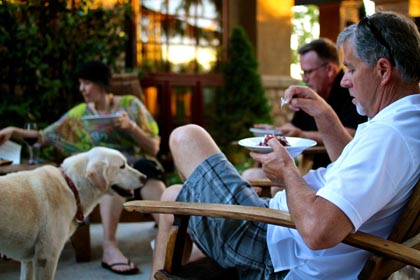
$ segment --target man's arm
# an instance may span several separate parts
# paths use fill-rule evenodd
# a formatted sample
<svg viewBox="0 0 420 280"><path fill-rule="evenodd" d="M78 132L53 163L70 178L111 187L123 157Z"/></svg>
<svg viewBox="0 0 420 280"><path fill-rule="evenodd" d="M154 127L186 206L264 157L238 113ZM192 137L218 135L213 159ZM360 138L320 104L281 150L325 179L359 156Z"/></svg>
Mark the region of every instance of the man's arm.
<svg viewBox="0 0 420 280"><path fill-rule="evenodd" d="M322 115L314 116L318 129L331 161L335 161L340 155L345 146L351 141L354 135L355 130L344 127L335 112L331 109L332 110L325 111Z"/></svg>
<svg viewBox="0 0 420 280"><path fill-rule="evenodd" d="M353 136L348 128L344 127L337 115L329 104L315 92L308 87L296 86L291 86L286 90L285 95L289 102L290 107L295 110L303 110L315 119L320 136L326 148L331 160L335 161L341 153L344 148L351 140Z"/></svg>
<svg viewBox="0 0 420 280"><path fill-rule="evenodd" d="M251 153L253 159L262 163L262 167L267 177L274 182L280 182L284 185L286 192L288 208L291 215L295 223L297 229L307 245L313 249L325 249L336 245L342 241L353 229L353 225L346 215L336 206L327 200L316 195L315 191L306 184L294 162L284 147L277 140L270 140L269 143L273 148L273 152L267 154Z"/></svg>

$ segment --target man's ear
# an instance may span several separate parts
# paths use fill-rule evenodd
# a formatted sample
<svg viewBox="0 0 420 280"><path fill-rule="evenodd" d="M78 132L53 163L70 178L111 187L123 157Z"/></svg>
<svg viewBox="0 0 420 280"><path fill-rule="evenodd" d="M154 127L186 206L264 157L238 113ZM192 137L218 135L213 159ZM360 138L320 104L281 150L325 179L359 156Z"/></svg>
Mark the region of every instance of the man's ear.
<svg viewBox="0 0 420 280"><path fill-rule="evenodd" d="M391 63L388 59L384 58L379 58L376 65L378 70L378 74L380 75L381 79L381 83L387 83L391 78L393 67Z"/></svg>
<svg viewBox="0 0 420 280"><path fill-rule="evenodd" d="M328 73L328 77L332 78L330 79L335 79L338 72L339 72L339 68L338 70L336 70L337 66L333 63L331 62L327 62L329 63L325 66L327 69Z"/></svg>

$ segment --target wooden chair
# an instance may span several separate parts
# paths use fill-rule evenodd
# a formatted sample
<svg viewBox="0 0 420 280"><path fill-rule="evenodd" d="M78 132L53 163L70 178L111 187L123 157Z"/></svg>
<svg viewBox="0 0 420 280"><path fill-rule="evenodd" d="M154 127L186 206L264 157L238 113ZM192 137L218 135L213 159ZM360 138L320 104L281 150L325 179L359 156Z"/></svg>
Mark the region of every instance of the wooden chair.
<svg viewBox="0 0 420 280"><path fill-rule="evenodd" d="M327 153L326 148L322 145L318 145L313 147L312 147L302 152L302 155L299 162L298 167L302 175L306 174L311 168L312 170L313 164L314 156L318 154L322 154Z"/></svg>
<svg viewBox="0 0 420 280"><path fill-rule="evenodd" d="M175 215L175 222L168 243L164 269L155 274L155 279L235 279L235 270L226 271L210 260L203 260L199 262L184 265L184 250L186 243L185 238L189 217L194 215L240 219L263 222L288 227L294 228L295 226L289 214L283 211L263 208L232 205L193 203L145 201L133 201L125 203L125 209L145 213L163 213ZM384 239L367 233L357 232L348 235L343 242L349 245L373 252L373 256L368 259L365 266L359 275L359 279L385 279L393 273L408 264L420 268L420 217L419 213L420 205L420 181L419 181L407 205L388 239ZM258 185L258 182L250 182L254 185ZM272 185L268 182L262 182L266 185Z"/></svg>
<svg viewBox="0 0 420 280"><path fill-rule="evenodd" d="M112 78L111 83L112 92L117 95L131 94L137 96L143 103L145 102L145 98L138 78L137 73L123 73L121 74L114 74Z"/></svg>

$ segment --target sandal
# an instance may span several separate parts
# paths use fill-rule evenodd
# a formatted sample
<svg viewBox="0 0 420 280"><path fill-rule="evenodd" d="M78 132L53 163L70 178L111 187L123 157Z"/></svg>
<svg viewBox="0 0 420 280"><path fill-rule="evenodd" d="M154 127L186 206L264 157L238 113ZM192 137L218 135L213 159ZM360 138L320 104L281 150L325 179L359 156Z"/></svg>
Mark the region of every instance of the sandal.
<svg viewBox="0 0 420 280"><path fill-rule="evenodd" d="M101 263L102 267L111 271L117 274L126 275L131 275L139 273L139 269L137 267L131 268L127 270L122 270L122 271L113 269L116 266L129 266L133 264L129 259L127 262L128 263L118 263L108 264L104 262Z"/></svg>

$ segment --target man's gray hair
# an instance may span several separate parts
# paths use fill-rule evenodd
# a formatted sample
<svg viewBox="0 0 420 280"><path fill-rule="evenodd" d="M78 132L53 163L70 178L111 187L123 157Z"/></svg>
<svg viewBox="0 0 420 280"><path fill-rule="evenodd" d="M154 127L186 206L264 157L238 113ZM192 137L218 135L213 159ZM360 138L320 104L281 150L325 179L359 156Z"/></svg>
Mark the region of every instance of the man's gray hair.
<svg viewBox="0 0 420 280"><path fill-rule="evenodd" d="M341 47L347 40L354 47L355 55L368 65L374 66L379 58L388 58L400 73L403 80L411 82L420 82L420 35L416 25L412 20L400 14L393 12L378 12L364 19L357 24L351 25L343 30L338 37L336 46Z"/></svg>

